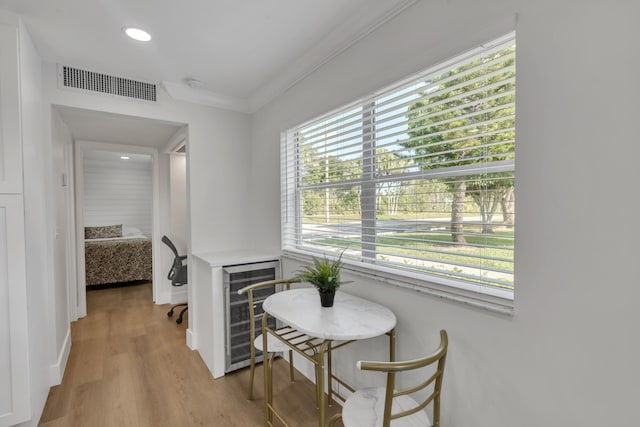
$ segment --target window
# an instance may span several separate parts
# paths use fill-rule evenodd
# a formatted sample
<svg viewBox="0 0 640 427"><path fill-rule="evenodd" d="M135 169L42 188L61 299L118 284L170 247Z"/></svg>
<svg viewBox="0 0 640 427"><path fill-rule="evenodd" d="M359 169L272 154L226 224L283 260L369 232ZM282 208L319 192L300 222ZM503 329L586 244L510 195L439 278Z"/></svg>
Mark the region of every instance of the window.
<svg viewBox="0 0 640 427"><path fill-rule="evenodd" d="M515 36L511 34L430 69L401 83L382 90L367 98L284 133L282 149L282 249L291 253L323 254L342 253L344 261L370 270L396 274L437 285L443 289L457 289L512 299L514 287L514 241L515 219L514 181L515 159Z"/></svg>

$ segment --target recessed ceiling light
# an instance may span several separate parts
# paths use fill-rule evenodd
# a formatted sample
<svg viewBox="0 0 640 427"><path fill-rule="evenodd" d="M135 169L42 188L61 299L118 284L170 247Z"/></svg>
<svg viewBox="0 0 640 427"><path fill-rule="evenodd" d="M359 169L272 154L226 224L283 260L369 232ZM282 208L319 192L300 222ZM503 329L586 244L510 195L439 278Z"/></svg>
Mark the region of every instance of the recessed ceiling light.
<svg viewBox="0 0 640 427"><path fill-rule="evenodd" d="M121 156L120 158L124 160L127 160L131 158L127 156L126 156Z"/></svg>
<svg viewBox="0 0 640 427"><path fill-rule="evenodd" d="M123 30L124 31L126 35L135 40L140 41L146 42L151 40L151 35L145 31L137 28L129 27L124 27Z"/></svg>

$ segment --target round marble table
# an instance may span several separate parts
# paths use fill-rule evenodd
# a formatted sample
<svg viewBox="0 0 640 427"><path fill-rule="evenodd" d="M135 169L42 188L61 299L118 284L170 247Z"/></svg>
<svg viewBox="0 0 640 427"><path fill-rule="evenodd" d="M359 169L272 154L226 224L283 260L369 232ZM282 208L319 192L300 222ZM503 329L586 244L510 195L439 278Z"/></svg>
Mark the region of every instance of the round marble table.
<svg viewBox="0 0 640 427"><path fill-rule="evenodd" d="M395 335L396 317L392 311L380 304L340 291L336 293L333 307L321 307L318 291L314 288L305 288L278 292L268 297L263 303L264 317L270 315L303 334L316 338L321 344L316 345L313 351L313 357L304 356L309 360L316 364L318 369L317 381L319 414L319 426L323 427L325 422L324 393L324 360L327 353L329 380L327 384L329 403L332 397L332 378L336 378L331 374L331 350L339 346L331 346L333 341L340 341L339 347L353 341L376 337L387 333L390 338L390 360L393 361L395 356ZM265 363L265 414L267 426L272 420L272 414L275 410L272 404L272 388L270 370L270 363ZM266 345L266 333L277 334L266 325L263 319L264 354L269 354ZM299 348L290 344L292 348L300 353ZM278 338L287 344L286 339Z"/></svg>

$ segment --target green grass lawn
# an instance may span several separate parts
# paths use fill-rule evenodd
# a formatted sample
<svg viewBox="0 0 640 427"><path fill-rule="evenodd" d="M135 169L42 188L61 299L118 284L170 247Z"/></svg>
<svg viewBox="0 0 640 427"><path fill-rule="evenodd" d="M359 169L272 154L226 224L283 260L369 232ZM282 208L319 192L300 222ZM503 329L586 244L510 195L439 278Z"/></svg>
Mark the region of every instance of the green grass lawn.
<svg viewBox="0 0 640 427"><path fill-rule="evenodd" d="M480 235L480 228L473 226L465 227L465 234L466 244L452 243L451 234L447 230L416 232L402 232L379 235L376 240L378 251L384 257L390 257L397 256L409 259L417 258L434 262L464 266L495 269L509 272L513 272L513 229L496 226L492 235L486 236ZM359 236L339 239L329 238L314 241L315 243L345 247L360 250L361 245ZM479 247L474 245L483 245Z"/></svg>

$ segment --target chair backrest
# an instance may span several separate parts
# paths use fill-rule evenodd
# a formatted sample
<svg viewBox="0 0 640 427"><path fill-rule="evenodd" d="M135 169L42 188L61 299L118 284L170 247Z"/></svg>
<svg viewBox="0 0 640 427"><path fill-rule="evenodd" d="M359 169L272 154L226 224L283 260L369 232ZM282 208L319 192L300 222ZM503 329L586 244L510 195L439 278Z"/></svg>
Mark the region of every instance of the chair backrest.
<svg viewBox="0 0 640 427"><path fill-rule="evenodd" d="M362 361L358 362L358 368L365 370L378 371L387 373L383 427L389 427L392 420L410 415L425 409L429 404L433 403L433 415L432 426L440 427L440 401L443 375L448 346L448 336L446 330L440 330L441 341L438 349L428 356L415 360L392 362L368 362ZM423 368L435 364L435 372L423 382L411 388L400 390L395 389L395 378L397 373ZM409 395L422 390L432 385L430 391L427 396L416 400L419 404L412 408L392 414L391 411L393 399L400 396Z"/></svg>
<svg viewBox="0 0 640 427"><path fill-rule="evenodd" d="M167 276L168 279L171 280L172 286L182 286L187 284L187 266L184 262L187 257L179 255L177 250L175 246L169 238L165 234L161 240L171 249L174 254L174 258L172 266Z"/></svg>
<svg viewBox="0 0 640 427"><path fill-rule="evenodd" d="M297 283L302 282L298 279L281 279L279 280L275 280L265 281L246 286L238 291L238 294L241 295L246 293L248 297L249 318L251 343L250 350L252 359L255 355L255 350L253 345L256 335L255 329L256 305L254 302L254 292L264 288L271 287L278 285L282 285L285 290L289 290L292 283Z"/></svg>
<svg viewBox="0 0 640 427"><path fill-rule="evenodd" d="M163 243L164 243L171 249L174 254L175 258L179 256L177 249L170 239L165 235L161 239Z"/></svg>

